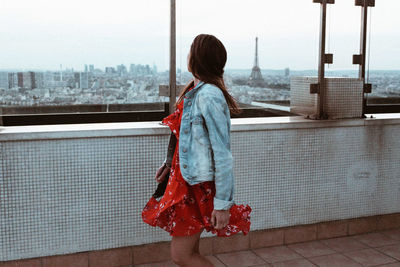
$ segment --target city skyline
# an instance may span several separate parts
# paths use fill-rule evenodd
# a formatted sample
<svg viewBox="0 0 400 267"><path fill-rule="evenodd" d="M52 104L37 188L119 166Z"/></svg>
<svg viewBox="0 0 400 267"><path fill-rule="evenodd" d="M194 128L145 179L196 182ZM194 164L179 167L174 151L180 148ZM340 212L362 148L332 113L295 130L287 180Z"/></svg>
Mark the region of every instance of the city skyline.
<svg viewBox="0 0 400 267"><path fill-rule="evenodd" d="M0 72L31 72L29 71L38 72L60 72L60 69L55 69L33 68L0 68ZM313 68L295 69L289 67L291 66L287 66L282 68L260 68L261 72L266 72L273 71L271 72L282 71L283 74L287 68L291 71L298 72L302 72L306 71L311 72L318 72L318 67ZM358 72L358 67L356 68L339 69L337 68L326 68L326 72ZM62 71L65 72L84 72L84 66L80 68L72 68L63 66ZM236 71L247 71L251 74L252 66L247 68L225 68L225 72ZM386 72L384 71L393 72L400 72L400 68L395 68L391 69L369 69L370 72ZM103 67L98 67L96 66L95 70L100 70L105 73L107 68L115 68L121 64L112 65ZM149 65L151 69L153 66L148 64L136 64L143 66ZM167 72L170 70L168 69L158 71L161 72ZM176 70L178 74L181 69L178 68ZM131 64L122 64L127 67ZM188 70L183 70L183 72L189 73ZM157 68L159 67L155 65Z"/></svg>

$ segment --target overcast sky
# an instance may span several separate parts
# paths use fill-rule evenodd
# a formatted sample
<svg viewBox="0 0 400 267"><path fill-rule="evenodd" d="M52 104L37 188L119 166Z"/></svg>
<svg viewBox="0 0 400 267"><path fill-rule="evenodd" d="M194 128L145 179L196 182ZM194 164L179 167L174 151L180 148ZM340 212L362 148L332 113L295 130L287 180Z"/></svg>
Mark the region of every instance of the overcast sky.
<svg viewBox="0 0 400 267"><path fill-rule="evenodd" d="M168 69L169 37L169 0L70 0L66 1L50 0L0 0L0 69L10 68L27 69L59 69L61 63L66 68L83 69L83 64L93 64L99 68L121 64L156 64L159 70ZM208 33L217 36L226 46L228 53L227 68L250 69L254 60L254 38L259 36L259 60L261 69L281 69L287 67L294 69L316 69L318 65L317 61L319 33L319 4L315 4L310 0L177 0L177 66L186 69L186 57L191 42L198 33ZM371 69L400 69L400 4L400 0L376 0L376 7L372 8ZM327 50L334 54L334 63L330 69L357 69L351 64L352 54L359 53L359 44L361 13L360 7L354 6L354 0L336 0L336 4L329 6Z"/></svg>

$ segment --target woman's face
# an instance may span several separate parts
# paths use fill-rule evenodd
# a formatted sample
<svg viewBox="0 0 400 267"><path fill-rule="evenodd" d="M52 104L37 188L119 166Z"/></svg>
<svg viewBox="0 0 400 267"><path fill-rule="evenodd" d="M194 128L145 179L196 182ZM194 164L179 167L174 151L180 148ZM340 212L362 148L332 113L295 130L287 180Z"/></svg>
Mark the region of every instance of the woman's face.
<svg viewBox="0 0 400 267"><path fill-rule="evenodd" d="M190 68L190 63L189 65L190 59L190 50L187 56L187 68L190 73L192 72Z"/></svg>

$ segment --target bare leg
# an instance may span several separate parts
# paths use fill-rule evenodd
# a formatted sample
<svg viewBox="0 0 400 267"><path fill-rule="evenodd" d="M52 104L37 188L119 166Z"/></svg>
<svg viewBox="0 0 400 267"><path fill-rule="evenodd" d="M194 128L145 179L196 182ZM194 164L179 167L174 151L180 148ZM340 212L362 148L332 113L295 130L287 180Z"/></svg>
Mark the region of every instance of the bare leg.
<svg viewBox="0 0 400 267"><path fill-rule="evenodd" d="M194 249L194 252L199 253L200 253L199 248L200 238L196 241Z"/></svg>
<svg viewBox="0 0 400 267"><path fill-rule="evenodd" d="M199 242L200 236L203 230L199 231L201 232L195 234L191 236L182 236L172 237L171 248L171 256L173 261L178 265L182 267L215 267L208 259L203 256L199 254L198 249L199 251Z"/></svg>

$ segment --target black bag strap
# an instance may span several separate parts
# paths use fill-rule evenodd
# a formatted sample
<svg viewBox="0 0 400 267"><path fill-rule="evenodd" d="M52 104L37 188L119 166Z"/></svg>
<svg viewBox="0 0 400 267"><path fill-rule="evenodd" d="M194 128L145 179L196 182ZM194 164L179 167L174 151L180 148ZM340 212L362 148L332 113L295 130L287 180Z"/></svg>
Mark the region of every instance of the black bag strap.
<svg viewBox="0 0 400 267"><path fill-rule="evenodd" d="M177 139L174 133L171 132L168 148L167 155L165 162L165 164L169 167L171 167L172 163L173 156L174 154L177 141ZM201 88L201 87L206 84L204 83L197 88L197 90Z"/></svg>
<svg viewBox="0 0 400 267"><path fill-rule="evenodd" d="M174 133L171 132L171 133L168 146L167 155L165 163L168 167L171 167L173 156L174 154L177 141L177 139Z"/></svg>

